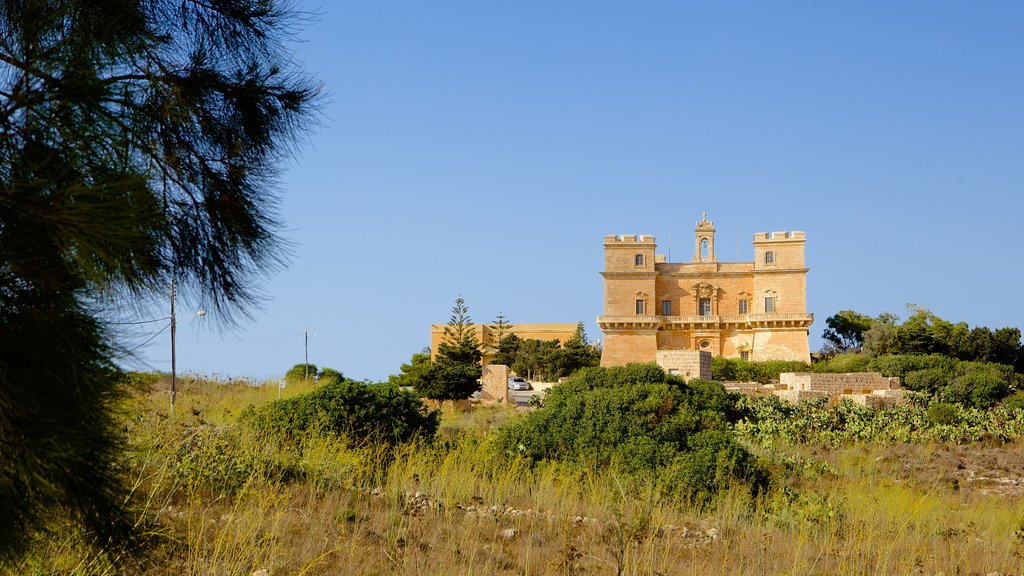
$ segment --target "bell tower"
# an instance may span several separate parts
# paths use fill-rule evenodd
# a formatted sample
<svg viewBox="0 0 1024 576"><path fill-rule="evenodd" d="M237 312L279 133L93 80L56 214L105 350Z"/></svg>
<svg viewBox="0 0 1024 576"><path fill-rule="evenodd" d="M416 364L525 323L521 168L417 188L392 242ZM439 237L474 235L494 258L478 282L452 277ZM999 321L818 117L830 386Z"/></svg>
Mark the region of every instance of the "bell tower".
<svg viewBox="0 0 1024 576"><path fill-rule="evenodd" d="M702 220L697 223L695 230L695 253L693 257L693 262L697 263L712 262L717 262L714 249L715 233L714 223L707 219L707 213L704 211Z"/></svg>

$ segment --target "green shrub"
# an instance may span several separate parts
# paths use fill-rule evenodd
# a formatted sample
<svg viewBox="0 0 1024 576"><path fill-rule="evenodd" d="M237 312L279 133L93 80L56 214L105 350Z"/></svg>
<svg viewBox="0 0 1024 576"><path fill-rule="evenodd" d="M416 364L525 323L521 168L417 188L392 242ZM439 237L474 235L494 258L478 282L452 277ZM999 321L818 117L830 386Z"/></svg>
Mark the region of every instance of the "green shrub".
<svg viewBox="0 0 1024 576"><path fill-rule="evenodd" d="M811 365L798 361L782 361L776 360L756 362L733 358L712 357L712 379L718 381L754 381L764 384L779 380L779 373L788 372L806 372L811 370Z"/></svg>
<svg viewBox="0 0 1024 576"><path fill-rule="evenodd" d="M677 377L668 375L654 363L608 368L586 368L548 392L543 407L499 433L499 443L506 451L521 454L535 460L557 460L583 463L663 478L665 491L682 494L696 502L704 502L734 481L747 483L756 491L763 486L764 472L754 458L735 440L730 423L736 413L735 397L726 393L720 383L697 380L686 383Z"/></svg>
<svg viewBox="0 0 1024 576"><path fill-rule="evenodd" d="M927 421L933 425L953 425L957 423L960 417L960 408L954 404L942 402L937 402L929 406L925 416Z"/></svg>
<svg viewBox="0 0 1024 576"><path fill-rule="evenodd" d="M907 373L902 380L902 384L906 389L919 392L924 392L933 396L940 390L946 386L952 377L952 374L945 368L925 368L927 369L917 370Z"/></svg>
<svg viewBox="0 0 1024 576"><path fill-rule="evenodd" d="M942 400L948 402L955 402L967 407L986 409L993 406L1009 394L1009 385L996 371L979 370L969 372L957 377L939 393L938 397Z"/></svg>
<svg viewBox="0 0 1024 576"><path fill-rule="evenodd" d="M904 380L909 372L935 368L944 370L948 373L953 373L957 360L938 354L925 355L921 354L896 354L874 357L868 367L872 371L876 371L887 377L899 377Z"/></svg>
<svg viewBox="0 0 1024 576"><path fill-rule="evenodd" d="M837 355L826 361L816 363L812 365L812 371L822 373L846 373L867 371L872 359L864 354L858 354L848 353Z"/></svg>
<svg viewBox="0 0 1024 576"><path fill-rule="evenodd" d="M344 380L343 374L339 371L325 366L320 372L317 380L319 384L327 384Z"/></svg>
<svg viewBox="0 0 1024 576"><path fill-rule="evenodd" d="M396 443L405 442L415 438L433 439L441 419L438 412L428 410L416 396L387 384L366 384L343 379L326 383L312 391L295 397L272 402L257 409L247 409L244 415L246 421L253 427L283 441L294 440L311 433L348 436L359 440L368 439Z"/></svg>
<svg viewBox="0 0 1024 576"><path fill-rule="evenodd" d="M288 384L300 382L307 379L311 380L316 378L319 373L317 366L314 364L296 364L285 373L285 379Z"/></svg>
<svg viewBox="0 0 1024 576"><path fill-rule="evenodd" d="M1013 412L1024 410L1024 392L1017 392L1003 399L1002 406L1006 411Z"/></svg>

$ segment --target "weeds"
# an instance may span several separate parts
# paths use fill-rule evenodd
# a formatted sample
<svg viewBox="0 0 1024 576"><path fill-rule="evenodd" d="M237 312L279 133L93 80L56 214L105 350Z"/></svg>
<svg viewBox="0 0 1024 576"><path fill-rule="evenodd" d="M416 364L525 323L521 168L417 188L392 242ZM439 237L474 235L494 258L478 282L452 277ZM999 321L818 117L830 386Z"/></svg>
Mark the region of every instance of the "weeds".
<svg viewBox="0 0 1024 576"><path fill-rule="evenodd" d="M712 504L696 507L663 490L660 477L612 473L605 466L511 457L496 446L495 429L521 418L514 409L445 410L438 441L390 445L364 442L342 435L308 436L298 444L282 446L236 421L244 406L277 400L277 390L196 381L189 383L174 418L166 417L165 392L157 387L133 395L124 415L130 449L122 464L133 488L130 498L148 545L144 557L115 567L87 547L88 540L54 517L51 532L38 538L28 559L0 571L15 574L269 575L390 574L890 574L1021 573L1024 563L1024 449L1019 444L985 445L860 443L766 442L754 453L772 472L772 484L759 494L742 485L726 487Z"/></svg>

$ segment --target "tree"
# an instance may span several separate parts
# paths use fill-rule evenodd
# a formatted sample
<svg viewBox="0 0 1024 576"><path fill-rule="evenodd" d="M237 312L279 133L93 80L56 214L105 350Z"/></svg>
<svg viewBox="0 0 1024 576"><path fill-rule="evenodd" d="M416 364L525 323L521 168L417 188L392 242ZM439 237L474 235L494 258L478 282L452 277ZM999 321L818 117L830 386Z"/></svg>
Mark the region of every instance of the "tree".
<svg viewBox="0 0 1024 576"><path fill-rule="evenodd" d="M863 348L865 353L870 356L875 357L891 353L895 350L895 326L899 319L894 315L890 313L883 313L872 322L871 327L864 333Z"/></svg>
<svg viewBox="0 0 1024 576"><path fill-rule="evenodd" d="M514 372L531 380L540 379L545 379L553 373L552 365L559 350L559 342L555 340L526 339L521 341L511 367Z"/></svg>
<svg viewBox="0 0 1024 576"><path fill-rule="evenodd" d="M826 323L827 328L823 334L823 338L833 346L840 353L853 349L858 349L862 347L865 333L870 329L873 321L871 317L856 312L852 310L843 310L827 318Z"/></svg>
<svg viewBox="0 0 1024 576"><path fill-rule="evenodd" d="M505 318L502 313L499 312L494 322L491 326L491 333L488 338L487 346L494 348L499 348L502 339L511 334L512 326Z"/></svg>
<svg viewBox="0 0 1024 576"><path fill-rule="evenodd" d="M479 343L463 298L459 296L455 302L450 320L444 331L445 338L438 348L437 358L418 383L417 390L422 395L435 400L455 400L468 398L482 387L479 381L482 372L480 363L482 356Z"/></svg>
<svg viewBox="0 0 1024 576"><path fill-rule="evenodd" d="M275 181L280 160L290 154L312 118L318 86L298 70L285 48L296 15L284 3L267 0L63 0L38 0L0 5L0 284L0 348L18 353L0 355L0 451L6 464L0 471L0 562L17 554L53 511L63 511L81 523L100 545L127 541L132 523L123 510L126 493L116 466L119 438L112 411L118 395L116 359L121 355L107 311L161 293L173 279L183 293L218 311L220 319L247 312L256 298L252 280L284 263L287 253L277 236Z"/></svg>
<svg viewBox="0 0 1024 576"><path fill-rule="evenodd" d="M523 340L513 333L511 333L501 339L498 345L498 350L493 359L493 363L504 365L511 367L513 364L518 353Z"/></svg>
<svg viewBox="0 0 1024 576"><path fill-rule="evenodd" d="M389 383L399 387L403 387L422 388L428 376L430 370L432 366L429 346L420 352L413 354L409 363L400 365L400 374L389 376Z"/></svg>
<svg viewBox="0 0 1024 576"><path fill-rule="evenodd" d="M479 347L479 340L477 339L476 332L469 314L469 310L461 296L458 296L452 309L452 314L449 321L444 330L444 334L445 342L440 345L443 346L446 344L451 345L469 344L475 347Z"/></svg>

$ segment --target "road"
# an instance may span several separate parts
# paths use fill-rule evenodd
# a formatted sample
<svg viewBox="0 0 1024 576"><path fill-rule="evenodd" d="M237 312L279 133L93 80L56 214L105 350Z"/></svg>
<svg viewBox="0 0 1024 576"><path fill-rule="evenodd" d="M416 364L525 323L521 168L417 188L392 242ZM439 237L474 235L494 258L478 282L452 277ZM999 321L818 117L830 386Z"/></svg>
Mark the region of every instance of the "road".
<svg viewBox="0 0 1024 576"><path fill-rule="evenodd" d="M543 393L537 390L517 391L510 391L508 393L511 401L518 406L528 406L532 396L538 396L543 397Z"/></svg>

